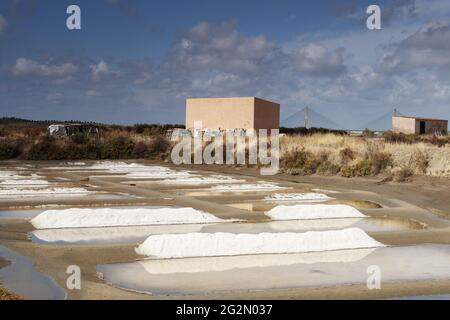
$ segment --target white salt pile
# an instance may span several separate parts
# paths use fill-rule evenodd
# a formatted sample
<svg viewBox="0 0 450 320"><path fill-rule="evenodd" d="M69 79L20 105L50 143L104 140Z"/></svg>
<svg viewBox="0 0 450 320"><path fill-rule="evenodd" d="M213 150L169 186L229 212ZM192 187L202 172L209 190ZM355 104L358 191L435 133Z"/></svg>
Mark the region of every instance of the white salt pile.
<svg viewBox="0 0 450 320"><path fill-rule="evenodd" d="M353 207L346 205L333 205L313 204L309 205L303 204L305 205L295 205L289 206L283 205L277 206L265 213L269 217L273 220L297 220L320 219L349 218L361 218L366 216Z"/></svg>
<svg viewBox="0 0 450 320"><path fill-rule="evenodd" d="M49 184L49 182L45 180L39 179L5 179L7 180L3 180L0 182L0 186L4 187L9 186L29 186L27 187L36 186L45 186Z"/></svg>
<svg viewBox="0 0 450 320"><path fill-rule="evenodd" d="M42 189L28 188L8 188L4 189L0 189L0 197L24 197L57 196L77 196L90 193L91 192L83 188L46 188Z"/></svg>
<svg viewBox="0 0 450 320"><path fill-rule="evenodd" d="M89 193L91 192L83 188L75 188L51 187L51 183L46 180L42 179L42 176L36 174L26 175L26 172L8 171L0 171L0 198L26 197L57 196L75 196Z"/></svg>
<svg viewBox="0 0 450 320"><path fill-rule="evenodd" d="M164 184L187 185L194 185L213 184L224 183L228 184L237 183L242 183L246 180L233 179L235 178L219 175L212 175L207 177L199 177L193 176L184 178L184 177L172 179L168 179L160 181L155 181L158 183Z"/></svg>
<svg viewBox="0 0 450 320"><path fill-rule="evenodd" d="M168 168L160 166L145 165L136 163L131 163L107 161L102 161L89 166L73 167L70 169L81 170L91 170L101 174L115 174L124 175L128 178L133 179L164 179L171 178L190 177L194 175L187 171L178 171ZM52 169L61 169L61 167L55 167Z"/></svg>
<svg viewBox="0 0 450 320"><path fill-rule="evenodd" d="M40 214L30 221L36 229L69 228L104 227L129 226L158 225L165 224L169 225L178 224L190 224L213 223L222 222L223 220L218 218L211 214L196 210L192 208L134 208L114 209L110 208L94 209L79 209L75 208L62 210L49 210Z"/></svg>
<svg viewBox="0 0 450 320"><path fill-rule="evenodd" d="M0 187L16 186L20 186L22 185L26 186L41 185L49 185L48 181L42 179L42 177L36 174L26 175L21 170L20 172L16 171L0 171Z"/></svg>
<svg viewBox="0 0 450 320"><path fill-rule="evenodd" d="M179 258L190 257L223 256L265 254L292 253L312 252L349 249L372 248L384 246L366 234L363 230L356 228L349 228L349 229L325 231L312 231L304 233L272 233L250 234L210 233L171 234L161 235L153 235L147 238L148 239L135 250L138 254L160 258Z"/></svg>
<svg viewBox="0 0 450 320"><path fill-rule="evenodd" d="M254 184L247 184L225 185L221 185L215 186L210 188L211 191L222 192L247 192L268 191L282 189L286 189L286 187L283 187L275 184L267 183L258 183Z"/></svg>
<svg viewBox="0 0 450 320"><path fill-rule="evenodd" d="M266 201L323 201L333 199L333 198L327 196L327 195L320 193L278 193L276 194L270 195L266 197L265 198Z"/></svg>

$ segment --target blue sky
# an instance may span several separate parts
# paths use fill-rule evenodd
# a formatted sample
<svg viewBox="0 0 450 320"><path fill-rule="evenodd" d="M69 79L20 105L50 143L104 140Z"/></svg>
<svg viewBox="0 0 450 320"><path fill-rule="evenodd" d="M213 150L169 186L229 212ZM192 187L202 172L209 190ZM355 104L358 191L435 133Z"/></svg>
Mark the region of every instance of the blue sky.
<svg viewBox="0 0 450 320"><path fill-rule="evenodd" d="M226 1L218 0L169 0L163 1L129 0L57 0L1 0L0 5L0 116L14 116L35 119L71 119L118 123L183 123L185 97L257 96L281 102L283 119L307 106L346 127L356 128L396 107L406 114L450 118L450 2L446 0L400 0L378 1L330 0L315 1L267 0ZM66 27L66 7L71 4L80 5L82 13L82 31L69 31ZM382 14L382 30L367 30L365 9L371 4L379 4Z"/></svg>

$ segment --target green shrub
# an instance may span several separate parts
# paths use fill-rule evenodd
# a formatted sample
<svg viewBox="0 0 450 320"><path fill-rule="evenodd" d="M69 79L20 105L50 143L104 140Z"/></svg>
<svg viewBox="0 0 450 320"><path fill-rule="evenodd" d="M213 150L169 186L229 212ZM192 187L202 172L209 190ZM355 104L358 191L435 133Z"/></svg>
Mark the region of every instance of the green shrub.
<svg viewBox="0 0 450 320"><path fill-rule="evenodd" d="M439 137L435 135L431 135L433 136L428 137L425 141L432 144L433 145L437 145L435 146L441 147L445 146L449 141L447 137Z"/></svg>
<svg viewBox="0 0 450 320"><path fill-rule="evenodd" d="M317 173L324 175L335 175L339 173L341 169L340 166L329 161L325 161L321 163L320 163L317 169Z"/></svg>
<svg viewBox="0 0 450 320"><path fill-rule="evenodd" d="M58 155L60 152L58 147L57 147L53 138L47 137L49 138L45 138L31 146L26 155L26 160L52 160L58 157Z"/></svg>
<svg viewBox="0 0 450 320"><path fill-rule="evenodd" d="M18 143L10 142L2 142L4 141L0 142L0 160L7 160L15 158L19 156L20 154L20 147Z"/></svg>
<svg viewBox="0 0 450 320"><path fill-rule="evenodd" d="M2 127L0 127L0 137L6 137L8 133L7 132L6 128Z"/></svg>
<svg viewBox="0 0 450 320"><path fill-rule="evenodd" d="M153 127L148 127L143 130L143 135L150 136L156 136L161 135L165 132L162 131L161 127L151 126Z"/></svg>
<svg viewBox="0 0 450 320"><path fill-rule="evenodd" d="M357 163L353 165L349 166L344 166L341 170L341 175L344 177L358 177L369 176L372 174L372 170L373 162L370 160L362 160Z"/></svg>
<svg viewBox="0 0 450 320"><path fill-rule="evenodd" d="M146 158L148 157L149 153L149 149L148 145L144 142L142 141L140 141L136 143L133 149L132 154L133 158L139 159Z"/></svg>
<svg viewBox="0 0 450 320"><path fill-rule="evenodd" d="M76 144L81 145L86 144L89 140L88 134L81 132L75 134L70 137L72 141Z"/></svg>
<svg viewBox="0 0 450 320"><path fill-rule="evenodd" d="M90 139L84 146L84 155L86 159L92 159L90 160L100 159L104 159L104 155L103 153L104 147L102 143L96 139Z"/></svg>
<svg viewBox="0 0 450 320"><path fill-rule="evenodd" d="M117 136L107 140L104 144L102 154L102 158L115 159L127 159L132 157L132 152L134 148L134 143L129 137L123 136Z"/></svg>
<svg viewBox="0 0 450 320"><path fill-rule="evenodd" d="M393 164L392 156L390 153L384 152L374 152L366 157L369 159L365 159L371 161L372 165L372 172L370 172L374 175L377 175Z"/></svg>
<svg viewBox="0 0 450 320"><path fill-rule="evenodd" d="M355 155L352 149L348 147L343 149L339 151L341 162L345 164L349 162L354 160L355 159Z"/></svg>
<svg viewBox="0 0 450 320"><path fill-rule="evenodd" d="M415 168L419 173L424 174L426 173L429 166L429 158L427 154L419 150L416 150L412 156L410 162L411 166Z"/></svg>
<svg viewBox="0 0 450 320"><path fill-rule="evenodd" d="M411 144L419 142L421 140L419 136L411 134L412 135L407 135L402 133L398 133L390 131L386 131L383 135L385 142L392 143L400 143Z"/></svg>
<svg viewBox="0 0 450 320"><path fill-rule="evenodd" d="M314 156L311 152L306 151L303 149L294 149L284 154L284 155L281 161L282 167L288 170L293 174L314 174L317 170L320 163Z"/></svg>
<svg viewBox="0 0 450 320"><path fill-rule="evenodd" d="M56 140L52 138L48 137L36 143L31 146L27 153L25 157L28 160L75 160L82 159L86 158L86 147L83 145L78 145L74 143L69 139L65 140Z"/></svg>
<svg viewBox="0 0 450 320"><path fill-rule="evenodd" d="M165 155L169 150L171 145L169 141L163 136L159 135L156 135L151 141L148 146L148 150L149 154L154 156L158 155Z"/></svg>
<svg viewBox="0 0 450 320"><path fill-rule="evenodd" d="M311 153L308 152L303 149L297 150L299 149L295 149L288 152L287 152L283 155L282 162L283 167L290 168L302 168L307 160L308 158L312 156Z"/></svg>
<svg viewBox="0 0 450 320"><path fill-rule="evenodd" d="M375 133L369 129L367 128L366 127L362 133L362 136L365 137L370 138L375 136Z"/></svg>
<svg viewBox="0 0 450 320"><path fill-rule="evenodd" d="M407 167L402 167L397 170L393 170L392 174L393 176L394 181L399 182L404 182L410 180L410 179L413 175L413 170Z"/></svg>
<svg viewBox="0 0 450 320"><path fill-rule="evenodd" d="M301 169L302 174L306 175L310 175L316 173L320 163L319 162L318 160L312 157L313 158L308 158Z"/></svg>

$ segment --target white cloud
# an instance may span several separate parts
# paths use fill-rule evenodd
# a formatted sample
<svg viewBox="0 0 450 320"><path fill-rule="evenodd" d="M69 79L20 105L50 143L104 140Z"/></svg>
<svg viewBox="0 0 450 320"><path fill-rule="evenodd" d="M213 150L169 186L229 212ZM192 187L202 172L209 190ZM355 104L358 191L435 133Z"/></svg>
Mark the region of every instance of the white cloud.
<svg viewBox="0 0 450 320"><path fill-rule="evenodd" d="M349 77L354 83L358 89L367 89L383 80L383 76L375 71L372 66L368 65L363 65L356 70L358 71L355 71L349 74Z"/></svg>
<svg viewBox="0 0 450 320"><path fill-rule="evenodd" d="M102 60L98 64L90 66L94 80L98 81L99 80L103 77L109 74L110 70L109 71L109 66L106 62Z"/></svg>
<svg viewBox="0 0 450 320"><path fill-rule="evenodd" d="M235 24L230 22L215 26L204 22L195 26L175 44L175 61L178 66L192 68L199 70L211 69L220 70L227 72L244 72L255 71L265 63L267 63L276 53L276 46L267 40L265 36L246 37L237 32L235 28Z"/></svg>
<svg viewBox="0 0 450 320"><path fill-rule="evenodd" d="M100 92L96 90L87 90L86 92L86 96L93 97L97 97L102 95L101 92Z"/></svg>
<svg viewBox="0 0 450 320"><path fill-rule="evenodd" d="M31 75L35 76L56 77L66 77L77 72L78 68L74 64L70 63L66 63L59 65L52 65L39 63L27 58L20 58L17 59L12 71L15 76L24 76Z"/></svg>
<svg viewBox="0 0 450 320"><path fill-rule="evenodd" d="M47 96L47 100L50 102L56 103L61 101L63 98L63 94L58 92L54 93L49 93Z"/></svg>
<svg viewBox="0 0 450 320"><path fill-rule="evenodd" d="M414 34L402 41L392 46L391 51L387 53L382 57L381 64L382 68L387 71L409 71L414 68L431 67L450 67L450 22L446 21L435 21L423 25Z"/></svg>
<svg viewBox="0 0 450 320"><path fill-rule="evenodd" d="M293 62L298 71L314 75L328 75L337 74L343 72L346 68L344 64L343 50L338 49L331 51L319 44L311 43L292 54Z"/></svg>
<svg viewBox="0 0 450 320"><path fill-rule="evenodd" d="M225 92L225 91L230 89L235 88L249 84L249 79L242 79L238 76L233 74L223 73L219 73L215 75L206 79L197 79L193 81L192 86L193 89L208 90L215 88Z"/></svg>
<svg viewBox="0 0 450 320"><path fill-rule="evenodd" d="M450 85L448 84L440 83L436 83L433 88L434 89L433 93L433 97L437 99L450 99Z"/></svg>

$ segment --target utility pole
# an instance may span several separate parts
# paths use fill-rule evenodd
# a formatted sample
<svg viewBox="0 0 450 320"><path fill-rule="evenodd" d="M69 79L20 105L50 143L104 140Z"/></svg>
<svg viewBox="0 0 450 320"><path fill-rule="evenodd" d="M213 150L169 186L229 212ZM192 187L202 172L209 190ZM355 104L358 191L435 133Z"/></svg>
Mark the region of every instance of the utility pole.
<svg viewBox="0 0 450 320"><path fill-rule="evenodd" d="M309 109L307 106L304 110L304 126L306 129L310 129L309 116Z"/></svg>

